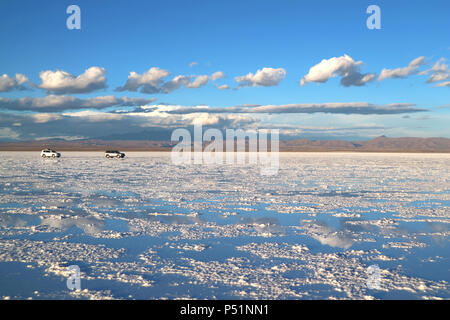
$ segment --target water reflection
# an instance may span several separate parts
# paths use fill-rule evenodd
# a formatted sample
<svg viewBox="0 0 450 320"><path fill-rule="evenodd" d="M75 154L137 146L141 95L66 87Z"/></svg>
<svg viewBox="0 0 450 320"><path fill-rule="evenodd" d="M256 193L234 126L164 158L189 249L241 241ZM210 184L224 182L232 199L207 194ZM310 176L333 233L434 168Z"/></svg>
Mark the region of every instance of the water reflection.
<svg viewBox="0 0 450 320"><path fill-rule="evenodd" d="M2 213L0 216L0 226L5 227L17 227L21 228L26 227L28 224L28 220L20 216Z"/></svg>
<svg viewBox="0 0 450 320"><path fill-rule="evenodd" d="M269 217L265 218L257 218L245 217L240 220L239 224L251 225L257 233L263 236L276 235L280 236L285 234L285 229L280 223L278 219Z"/></svg>
<svg viewBox="0 0 450 320"><path fill-rule="evenodd" d="M141 218L152 221L157 221L162 223L173 224L186 224L205 223L205 220L202 219L195 215L173 214L150 214L152 215L143 216L139 216L139 218Z"/></svg>
<svg viewBox="0 0 450 320"><path fill-rule="evenodd" d="M43 217L41 221L41 225L62 230L66 230L73 227L77 227L82 230L87 234L91 235L96 234L100 232L104 229L105 224L104 220L93 217L67 216L61 215L52 215Z"/></svg>
<svg viewBox="0 0 450 320"><path fill-rule="evenodd" d="M323 245L327 245L332 247L336 247L345 249L349 249L355 242L348 231L344 229L338 230L331 227L324 221L313 220L315 221L301 221L301 225L305 230L307 234L318 241Z"/></svg>

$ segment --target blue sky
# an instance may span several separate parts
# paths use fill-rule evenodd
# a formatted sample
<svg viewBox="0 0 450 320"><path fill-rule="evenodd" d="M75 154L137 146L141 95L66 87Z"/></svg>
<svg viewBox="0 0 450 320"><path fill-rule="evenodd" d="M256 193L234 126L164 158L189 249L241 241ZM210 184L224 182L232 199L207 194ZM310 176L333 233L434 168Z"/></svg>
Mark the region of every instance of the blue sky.
<svg viewBox="0 0 450 320"><path fill-rule="evenodd" d="M0 2L0 140L42 139L51 137L84 138L106 135L111 127L119 127L124 132L140 132L152 127L168 131L176 127L200 123L215 127L278 128L287 136L320 139L366 139L384 134L389 136L450 137L450 72L448 68L450 57L450 3L446 1L252 1L146 1L138 0L116 1L28 1L17 0ZM81 8L81 30L69 30L66 26L66 8L73 3ZM366 25L368 5L377 4L381 10L381 30L369 30ZM107 96L123 100L99 107L89 99ZM136 73L135 80L127 82L131 71ZM259 109L253 109L241 105L258 105ZM197 106L207 106L200 113ZM180 83L173 87L176 76Z"/></svg>

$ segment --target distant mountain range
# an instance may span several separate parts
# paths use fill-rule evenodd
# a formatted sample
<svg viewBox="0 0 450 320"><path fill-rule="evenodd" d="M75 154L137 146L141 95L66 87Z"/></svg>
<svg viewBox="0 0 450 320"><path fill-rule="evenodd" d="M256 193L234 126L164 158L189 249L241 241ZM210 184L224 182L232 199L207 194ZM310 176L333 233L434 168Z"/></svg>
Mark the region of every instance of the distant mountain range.
<svg viewBox="0 0 450 320"><path fill-rule="evenodd" d="M343 151L366 152L438 152L450 153L450 139L446 138L415 138L411 137L397 138L390 138L382 136L366 141L319 140L298 139L300 140L286 140L280 141L280 151L293 152L320 152ZM119 139L115 140L92 139L68 141L61 139L53 139L49 140L41 140L17 142L0 142L0 151L36 151L46 148L51 148L60 151L103 151L107 149L118 149L124 151L170 151L177 142L166 141L134 140Z"/></svg>
<svg viewBox="0 0 450 320"><path fill-rule="evenodd" d="M285 151L350 151L373 152L450 152L450 139L446 138L417 138L411 137L393 138L389 138L385 136L381 136L367 141L353 141L331 140L306 140L308 139L284 141L280 142L280 150Z"/></svg>

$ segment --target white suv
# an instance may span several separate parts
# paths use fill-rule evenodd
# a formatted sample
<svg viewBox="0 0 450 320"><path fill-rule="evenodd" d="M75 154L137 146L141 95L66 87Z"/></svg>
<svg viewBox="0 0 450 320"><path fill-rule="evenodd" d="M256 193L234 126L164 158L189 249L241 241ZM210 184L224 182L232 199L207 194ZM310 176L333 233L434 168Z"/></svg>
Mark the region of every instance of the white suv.
<svg viewBox="0 0 450 320"><path fill-rule="evenodd" d="M44 158L50 157L53 158L58 158L62 155L60 153L50 149L45 149L41 151L41 157Z"/></svg>
<svg viewBox="0 0 450 320"><path fill-rule="evenodd" d="M110 151L110 150L105 152L105 157L108 158L124 158L125 156L125 154L118 151Z"/></svg>

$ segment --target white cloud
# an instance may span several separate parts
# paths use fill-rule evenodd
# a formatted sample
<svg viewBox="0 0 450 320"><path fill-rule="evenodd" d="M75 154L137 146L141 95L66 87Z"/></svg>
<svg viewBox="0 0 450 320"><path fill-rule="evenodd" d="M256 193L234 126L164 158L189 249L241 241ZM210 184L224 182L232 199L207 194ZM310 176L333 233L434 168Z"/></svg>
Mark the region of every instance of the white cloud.
<svg viewBox="0 0 450 320"><path fill-rule="evenodd" d="M447 80L450 76L449 74L437 73L433 74L432 74L427 81L427 83L432 83Z"/></svg>
<svg viewBox="0 0 450 320"><path fill-rule="evenodd" d="M436 87L450 87L450 81L445 81L447 82L444 82L436 84Z"/></svg>
<svg viewBox="0 0 450 320"><path fill-rule="evenodd" d="M24 83L29 81L29 80L25 75L21 74L16 74L15 77L15 79L18 85L20 85Z"/></svg>
<svg viewBox="0 0 450 320"><path fill-rule="evenodd" d="M302 223L303 227L305 228L307 233L324 245L328 245L332 247L335 247L347 249L351 247L354 242L352 238L345 232L331 228L325 222L317 221L307 222Z"/></svg>
<svg viewBox="0 0 450 320"><path fill-rule="evenodd" d="M372 73L362 74L358 72L353 73L341 79L341 84L346 87L351 86L362 86L369 82L370 82L374 80L376 75Z"/></svg>
<svg viewBox="0 0 450 320"><path fill-rule="evenodd" d="M330 79L338 76L342 77L340 82L344 86L362 86L376 78L374 73L361 74L359 70L363 63L362 61L355 61L350 56L346 55L339 57L335 57L328 59L324 59L319 63L310 68L309 72L300 81L300 85L302 86L308 83L314 82L319 83L325 83Z"/></svg>
<svg viewBox="0 0 450 320"><path fill-rule="evenodd" d="M226 90L230 89L230 86L226 84L222 85L216 87L220 90Z"/></svg>
<svg viewBox="0 0 450 320"><path fill-rule="evenodd" d="M189 63L189 67L193 67L198 65L198 62L192 61L194 62Z"/></svg>
<svg viewBox="0 0 450 320"><path fill-rule="evenodd" d="M89 110L83 110L85 111L67 112L66 112L61 115L67 118L69 117L74 118L79 118L89 122L98 122L116 120L120 120L124 119L128 117L128 115L120 114L116 113L104 112Z"/></svg>
<svg viewBox="0 0 450 320"><path fill-rule="evenodd" d="M440 60L435 63L431 69L422 72L421 74L426 74L430 72L431 74L428 80L427 79L427 83L432 83L442 81L449 79L450 79L450 70L447 64L445 64L445 60L446 59L442 58ZM447 86L445 85L439 84L436 86Z"/></svg>
<svg viewBox="0 0 450 320"><path fill-rule="evenodd" d="M160 92L160 86L163 82L162 78L169 76L170 74L167 70L161 69L157 67L152 67L141 75L133 71L129 75L127 80L124 86L116 89L118 91L131 91L135 92L139 89L144 93L156 93Z"/></svg>
<svg viewBox="0 0 450 320"><path fill-rule="evenodd" d="M449 73L450 71L450 70L447 64L444 63L446 59L442 58L440 60L435 63L431 69L431 71L438 73Z"/></svg>
<svg viewBox="0 0 450 320"><path fill-rule="evenodd" d="M203 86L207 84L208 83L209 77L206 75L200 75L196 77L195 80L187 84L187 87L190 88L198 88Z"/></svg>
<svg viewBox="0 0 450 320"><path fill-rule="evenodd" d="M221 71L216 71L218 72L214 72L211 76L203 75L199 75L195 77L194 81L188 83L187 86L189 88L199 88L207 84L209 80L216 81L214 80L220 79L225 77L225 74Z"/></svg>
<svg viewBox="0 0 450 320"><path fill-rule="evenodd" d="M380 81L391 78L406 78L406 77L417 73L419 67L424 63L425 59L426 58L422 56L417 58L410 62L408 66L406 67L394 69L383 69L380 74L378 78L378 81Z"/></svg>
<svg viewBox="0 0 450 320"><path fill-rule="evenodd" d="M227 126L234 127L242 127L243 125L252 124L258 121L256 119L247 115L237 115L233 114L219 115L214 115L207 113L201 113L199 114L191 114L183 115L182 119L185 125L197 125L210 126L223 127Z"/></svg>
<svg viewBox="0 0 450 320"><path fill-rule="evenodd" d="M31 117L34 121L36 123L46 123L50 121L53 121L62 119L62 116L57 114L51 113L37 113L39 114L35 114L31 115Z"/></svg>
<svg viewBox="0 0 450 320"><path fill-rule="evenodd" d="M106 70L103 68L93 66L77 77L67 72L62 70L53 71L49 70L40 72L41 84L36 87L58 94L73 93L89 93L99 89L106 88Z"/></svg>
<svg viewBox="0 0 450 320"><path fill-rule="evenodd" d="M225 74L221 71L218 71L214 73L211 76L211 80L215 81L215 80L223 78L225 78Z"/></svg>
<svg viewBox="0 0 450 320"><path fill-rule="evenodd" d="M151 126L157 124L167 126L182 126L199 124L225 128L226 126L241 127L247 124L251 124L258 121L252 116L245 114L236 114L228 113L216 114L210 111L213 107L202 105L188 107L180 105L162 105L153 105L140 107L145 112L140 112L137 110L131 112L120 114L124 117L127 116L139 118L144 118L148 119L148 123L144 126ZM70 113L70 115L88 116L92 117L94 114L100 116L104 117L106 113L101 112L83 111L82 112ZM195 112L183 112L187 107Z"/></svg>
<svg viewBox="0 0 450 320"><path fill-rule="evenodd" d="M251 113L322 113L345 114L400 114L404 113L426 111L425 109L415 108L415 104L405 103L396 103L384 105L377 105L365 102L351 102L349 103L333 103L299 104L275 105L270 105L260 106L247 109Z"/></svg>
<svg viewBox="0 0 450 320"><path fill-rule="evenodd" d="M10 91L16 89L21 89L21 87L24 83L28 82L28 78L24 75L22 74L16 74L15 77L10 77L6 74L3 74L0 78L0 92L5 92Z"/></svg>
<svg viewBox="0 0 450 320"><path fill-rule="evenodd" d="M192 114L183 116L183 117L186 121L187 119L189 124L194 125L214 125L218 123L220 119L217 115L213 115L206 113L202 113L198 114L194 115L196 116L190 115Z"/></svg>
<svg viewBox="0 0 450 320"><path fill-rule="evenodd" d="M14 130L8 127L4 128L0 128L0 139L9 140L17 140L20 136L20 134Z"/></svg>
<svg viewBox="0 0 450 320"><path fill-rule="evenodd" d="M128 79L124 86L116 88L116 91L131 91L135 92L139 90L141 93L154 94L158 93L163 94L167 94L172 92L185 86L188 88L199 88L207 84L210 78L209 76L205 75L192 76L188 75L177 75L167 82L163 79L171 74L168 71L157 67L152 67L141 75L135 72L130 72ZM215 77L218 78L222 74L215 72L211 78ZM193 82L190 80L194 78Z"/></svg>
<svg viewBox="0 0 450 320"><path fill-rule="evenodd" d="M241 106L223 107L197 106L193 107L185 106L163 106L164 112L172 114L180 114L209 113L213 114L226 113L231 113L240 114L244 113L253 114L276 114L299 113L309 114L318 113L341 114L360 114L364 115L377 114L400 114L427 111L426 109L416 108L414 104L406 103L396 103L384 105L378 105L365 102L355 102L339 103L315 103L297 104L275 105L265 105ZM158 110L160 106L151 105L152 110Z"/></svg>
<svg viewBox="0 0 450 320"><path fill-rule="evenodd" d="M163 93L170 93L184 86L189 84L191 77L189 76L182 75L178 75L171 80L167 82L160 88L160 92ZM148 93L146 92L141 90L141 92Z"/></svg>
<svg viewBox="0 0 450 320"><path fill-rule="evenodd" d="M80 99L72 96L58 95L49 95L42 98L33 98L29 97L14 99L4 98L0 97L0 109L37 111L54 112L58 112L71 109L90 109L88 108L101 109L110 107L127 106L141 106L155 101L155 98L150 99L122 97L120 98L113 96L103 96L86 99Z"/></svg>
<svg viewBox="0 0 450 320"><path fill-rule="evenodd" d="M255 74L251 73L246 74L248 75L234 77L239 84L238 88L248 86L274 86L278 85L281 80L286 76L286 70L282 68L265 68L258 70Z"/></svg>

